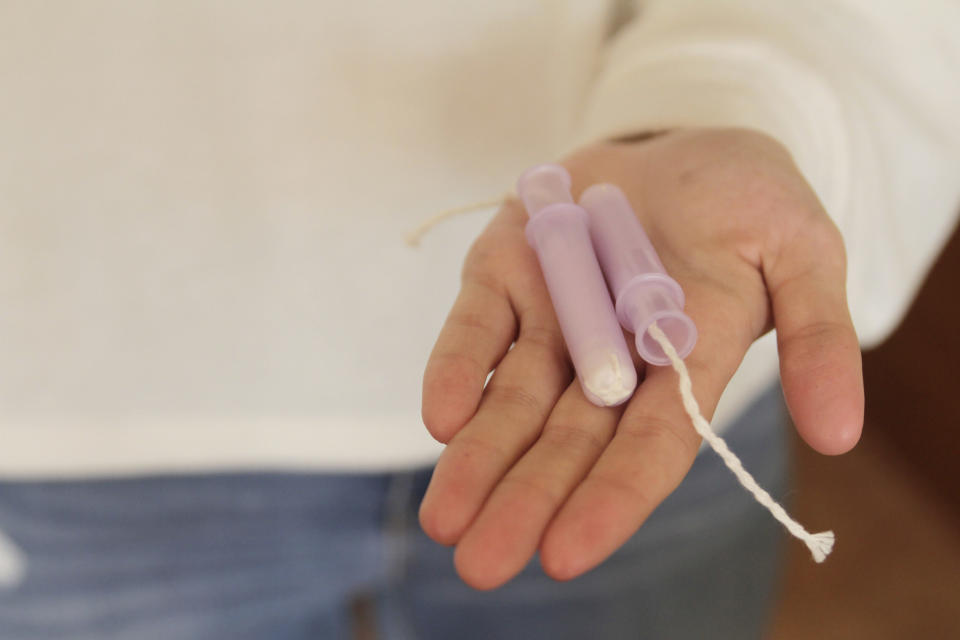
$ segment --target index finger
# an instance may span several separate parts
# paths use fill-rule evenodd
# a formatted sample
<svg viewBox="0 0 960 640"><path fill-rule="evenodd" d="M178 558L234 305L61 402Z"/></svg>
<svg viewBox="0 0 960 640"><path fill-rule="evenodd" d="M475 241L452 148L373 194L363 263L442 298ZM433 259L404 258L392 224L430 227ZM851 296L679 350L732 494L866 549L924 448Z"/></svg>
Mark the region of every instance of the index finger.
<svg viewBox="0 0 960 640"><path fill-rule="evenodd" d="M612 441L581 484L573 493L548 527L540 548L542 565L547 573L557 579L570 579L596 566L623 544L641 525L652 512L679 484L691 466L699 450L700 439L683 408L676 375L669 367L648 367L646 378L627 407ZM720 295L707 296L690 288L690 316L701 325L700 341L686 361L693 383L693 390L706 417L712 415L721 394L755 336L749 323ZM697 314L697 307L711 311Z"/></svg>

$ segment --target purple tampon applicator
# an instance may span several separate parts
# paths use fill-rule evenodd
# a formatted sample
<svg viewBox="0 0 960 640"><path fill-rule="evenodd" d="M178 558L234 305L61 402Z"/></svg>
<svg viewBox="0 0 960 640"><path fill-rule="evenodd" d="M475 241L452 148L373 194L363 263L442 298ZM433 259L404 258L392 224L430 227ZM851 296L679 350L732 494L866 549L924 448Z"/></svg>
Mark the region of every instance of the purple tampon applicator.
<svg viewBox="0 0 960 640"><path fill-rule="evenodd" d="M525 230L528 243L536 252L566 345L584 393L592 403L602 406L613 406L622 403L632 395L637 383L636 371L591 243L587 211L575 203L570 193L571 181L569 173L560 165L545 164L531 167L518 180L517 191L530 217Z"/></svg>
<svg viewBox="0 0 960 640"><path fill-rule="evenodd" d="M616 311L622 326L635 333L638 353L647 362L654 365L671 365L678 375L678 387L684 410L688 415L694 429L719 456L741 484L794 536L802 540L810 550L815 561L823 562L833 549L836 537L831 530L812 534L790 516L757 482L722 438L712 428L701 412L694 393L689 372L683 360L692 350L697 338L696 326L684 312L684 295L678 283L669 277L627 199L620 189L610 184L597 184L583 191L579 202L588 213L593 246L616 301Z"/></svg>
<svg viewBox="0 0 960 640"><path fill-rule="evenodd" d="M666 335L682 360L691 352L697 339L697 331L693 322L683 311L685 300L683 292L678 283L668 275L626 197L618 187L610 184L596 184L585 190L580 198L580 204L589 214L590 231L594 249L616 301L615 308L621 325L636 335L636 346L639 356L652 365L669 365L670 361L657 341L649 334L648 329L654 321Z"/></svg>
<svg viewBox="0 0 960 640"><path fill-rule="evenodd" d="M526 229L527 240L536 252L569 351L582 386L588 398L597 405L616 405L626 400L634 390L637 377L619 324L636 335L637 353L651 365L672 365L678 376L678 392L695 431L711 446L740 482L791 534L805 542L816 562L822 562L832 551L836 536L830 531L811 533L798 523L761 487L701 413L684 359L692 350L697 338L696 326L683 311L685 300L679 284L668 275L622 190L610 184L595 184L580 196L580 206L573 203L570 193L571 178L564 168L556 165L538 165L524 172L518 183L518 191L530 216ZM615 309L610 299L607 283L616 300Z"/></svg>

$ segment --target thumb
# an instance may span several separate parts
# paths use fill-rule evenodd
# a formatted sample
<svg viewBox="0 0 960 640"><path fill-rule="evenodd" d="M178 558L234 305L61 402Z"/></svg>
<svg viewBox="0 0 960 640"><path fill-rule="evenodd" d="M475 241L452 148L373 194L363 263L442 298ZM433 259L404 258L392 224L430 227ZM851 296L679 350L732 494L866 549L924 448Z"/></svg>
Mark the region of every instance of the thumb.
<svg viewBox="0 0 960 640"><path fill-rule="evenodd" d="M864 391L860 348L847 305L845 284L846 258L841 234L824 214L821 218L797 231L764 273L771 299L773 318L777 332L782 384L788 409L800 435L810 446L821 453L835 455L850 451L860 438L864 413Z"/></svg>

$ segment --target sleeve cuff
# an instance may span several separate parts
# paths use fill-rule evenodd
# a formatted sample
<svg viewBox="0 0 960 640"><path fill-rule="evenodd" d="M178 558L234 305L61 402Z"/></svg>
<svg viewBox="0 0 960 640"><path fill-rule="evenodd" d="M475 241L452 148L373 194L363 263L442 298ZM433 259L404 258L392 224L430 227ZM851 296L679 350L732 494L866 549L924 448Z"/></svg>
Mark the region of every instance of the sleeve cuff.
<svg viewBox="0 0 960 640"><path fill-rule="evenodd" d="M842 218L846 207L845 187L849 184L850 146L842 104L824 79L782 53L761 43L716 40L664 46L641 52L609 69L600 76L586 105L581 127L573 142L575 146L649 130L695 127L739 127L758 130L776 139L790 151L796 163L827 209L836 218Z"/></svg>

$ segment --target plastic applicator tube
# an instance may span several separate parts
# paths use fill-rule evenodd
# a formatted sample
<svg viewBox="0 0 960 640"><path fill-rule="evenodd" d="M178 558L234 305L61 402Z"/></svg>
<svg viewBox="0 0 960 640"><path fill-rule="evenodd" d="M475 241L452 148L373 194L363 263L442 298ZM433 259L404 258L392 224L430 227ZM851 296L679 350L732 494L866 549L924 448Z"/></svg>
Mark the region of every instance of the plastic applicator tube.
<svg viewBox="0 0 960 640"><path fill-rule="evenodd" d="M518 180L517 191L530 217L525 230L528 243L536 252L566 345L584 393L592 403L602 406L613 406L622 403L632 395L637 383L636 371L591 243L587 212L575 203L570 193L571 178L562 166L546 164L529 168Z"/></svg>
<svg viewBox="0 0 960 640"><path fill-rule="evenodd" d="M648 332L650 325L655 321L674 346L680 358L685 358L692 350L697 340L697 331L693 322L683 311L685 299L680 285L668 275L626 197L618 187L610 184L597 184L584 191L580 198L580 204L589 214L590 233L596 254L616 301L616 313L621 325L636 335L636 347L639 354L646 362L655 365L669 365L670 361L659 344Z"/></svg>

